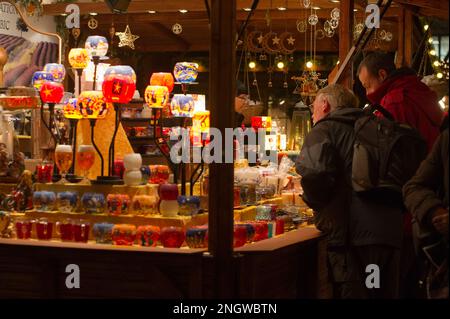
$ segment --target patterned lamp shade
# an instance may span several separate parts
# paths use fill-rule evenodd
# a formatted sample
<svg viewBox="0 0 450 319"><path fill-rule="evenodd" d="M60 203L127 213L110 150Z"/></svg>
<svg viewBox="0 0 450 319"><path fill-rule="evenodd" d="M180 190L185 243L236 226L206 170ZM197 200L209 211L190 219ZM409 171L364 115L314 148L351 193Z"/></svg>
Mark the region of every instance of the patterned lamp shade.
<svg viewBox="0 0 450 319"><path fill-rule="evenodd" d="M86 40L85 44L85 48L90 56L104 56L107 54L108 48L108 42L106 38L102 36L89 36Z"/></svg>
<svg viewBox="0 0 450 319"><path fill-rule="evenodd" d="M102 89L105 100L109 103L128 103L132 98L135 92L136 88L136 75L134 71L130 66L123 65L119 65L110 67L105 71L103 84Z"/></svg>
<svg viewBox="0 0 450 319"><path fill-rule="evenodd" d="M55 63L49 63L45 65L43 71L46 72L51 73L54 79L54 81L58 82L62 82L64 80L66 73L66 71L64 65Z"/></svg>
<svg viewBox="0 0 450 319"><path fill-rule="evenodd" d="M149 107L154 108L164 108L168 102L169 98L169 91L167 87L165 86L156 86L148 85L145 91L145 100Z"/></svg>
<svg viewBox="0 0 450 319"><path fill-rule="evenodd" d="M42 71L38 71L34 73L32 77L32 85L38 90L40 90L41 87L44 82L49 81L54 81L53 75L51 73Z"/></svg>
<svg viewBox="0 0 450 319"><path fill-rule="evenodd" d="M77 104L83 118L92 119L100 119L105 117L109 109L112 107L110 103L107 103L101 91L84 91L80 93L78 99Z"/></svg>
<svg viewBox="0 0 450 319"><path fill-rule="evenodd" d="M175 66L173 72L176 80L181 83L190 83L195 81L197 77L198 73L197 68L198 70L198 65L197 63L187 62L178 62Z"/></svg>
<svg viewBox="0 0 450 319"><path fill-rule="evenodd" d="M168 88L169 92L172 92L174 87L174 79L171 73L160 72L158 73L153 73L151 76L150 81L150 85L155 86L165 86Z"/></svg>
<svg viewBox="0 0 450 319"><path fill-rule="evenodd" d="M48 81L43 83L40 89L40 96L43 103L59 103L63 97L64 93L64 87L62 83L50 81Z"/></svg>
<svg viewBox="0 0 450 319"><path fill-rule="evenodd" d="M68 57L69 63L74 69L82 69L86 68L90 60L90 58L88 52L85 48L72 48L69 53Z"/></svg>
<svg viewBox="0 0 450 319"><path fill-rule="evenodd" d="M80 119L84 116L82 116L80 108L78 104L78 99L76 98L72 98L65 104L64 109L64 116L69 119Z"/></svg>
<svg viewBox="0 0 450 319"><path fill-rule="evenodd" d="M172 99L171 102L170 109L173 116L182 117L192 117L194 112L194 101L192 96L190 95L179 94L175 94Z"/></svg>

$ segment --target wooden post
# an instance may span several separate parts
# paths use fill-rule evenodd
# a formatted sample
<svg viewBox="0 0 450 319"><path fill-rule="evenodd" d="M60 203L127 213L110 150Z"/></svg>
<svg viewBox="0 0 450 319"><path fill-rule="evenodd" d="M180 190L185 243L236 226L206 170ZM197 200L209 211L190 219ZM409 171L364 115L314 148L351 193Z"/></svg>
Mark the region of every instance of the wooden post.
<svg viewBox="0 0 450 319"><path fill-rule="evenodd" d="M396 67L398 68L402 67L404 63L405 45L405 25L404 21L405 17L405 10L406 9L402 8L401 9L398 16L398 44L396 58Z"/></svg>
<svg viewBox="0 0 450 319"><path fill-rule="evenodd" d="M225 128L233 128L234 124L235 72L236 10L236 0L211 0L211 30L209 74L209 105L211 126L220 130L224 139ZM233 298L234 277L233 256L233 203L234 169L233 163L227 164L211 163L209 168L209 251L213 258L214 270L214 290L216 298ZM222 145L226 144L223 139Z"/></svg>
<svg viewBox="0 0 450 319"><path fill-rule="evenodd" d="M410 67L412 63L413 53L413 13L409 10L405 10L404 21L404 65Z"/></svg>
<svg viewBox="0 0 450 319"><path fill-rule="evenodd" d="M353 34L353 18L354 0L340 0L340 6L341 22L339 28L339 60L342 64L346 57L352 46ZM352 76L352 68L348 67L345 73L340 79L339 83L348 88L351 89L353 85Z"/></svg>

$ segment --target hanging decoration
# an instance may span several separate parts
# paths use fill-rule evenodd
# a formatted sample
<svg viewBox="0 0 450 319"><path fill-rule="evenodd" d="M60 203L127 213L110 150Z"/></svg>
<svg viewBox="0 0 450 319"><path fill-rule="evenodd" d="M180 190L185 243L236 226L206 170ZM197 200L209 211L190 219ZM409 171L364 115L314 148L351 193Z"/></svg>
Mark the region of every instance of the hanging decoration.
<svg viewBox="0 0 450 319"><path fill-rule="evenodd" d="M178 23L175 23L172 27L172 32L177 35L181 34L183 30L182 25Z"/></svg>
<svg viewBox="0 0 450 319"><path fill-rule="evenodd" d="M88 27L92 30L94 30L98 28L98 22L92 15L88 22Z"/></svg>
<svg viewBox="0 0 450 319"><path fill-rule="evenodd" d="M292 33L288 32L285 32L280 35L280 39L279 46L281 53L286 54L292 54L295 50L295 43L296 39Z"/></svg>
<svg viewBox="0 0 450 319"><path fill-rule="evenodd" d="M119 42L118 46L121 47L127 46L134 50L135 49L134 42L136 40L140 37L132 34L130 28L128 24L127 25L124 32L118 32L114 33L119 37L120 42Z"/></svg>

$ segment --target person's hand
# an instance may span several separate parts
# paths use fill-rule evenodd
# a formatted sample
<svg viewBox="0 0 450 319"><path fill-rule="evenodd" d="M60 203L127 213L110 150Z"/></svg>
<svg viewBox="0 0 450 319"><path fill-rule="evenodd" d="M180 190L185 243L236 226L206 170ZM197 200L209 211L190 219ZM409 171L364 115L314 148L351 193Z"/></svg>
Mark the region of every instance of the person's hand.
<svg viewBox="0 0 450 319"><path fill-rule="evenodd" d="M448 209L442 208L443 207L437 209L433 212L431 222L432 220L432 224L437 231L443 235L448 235L448 231L449 223L448 225L449 219L449 213Z"/></svg>

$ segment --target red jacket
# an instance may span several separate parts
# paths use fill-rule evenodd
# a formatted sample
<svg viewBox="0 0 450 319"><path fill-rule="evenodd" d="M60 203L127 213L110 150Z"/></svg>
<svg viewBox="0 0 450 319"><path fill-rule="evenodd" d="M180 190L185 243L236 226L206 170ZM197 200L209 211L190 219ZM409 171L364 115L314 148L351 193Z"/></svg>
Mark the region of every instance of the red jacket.
<svg viewBox="0 0 450 319"><path fill-rule="evenodd" d="M380 104L392 114L396 121L407 124L417 129L427 143L429 151L440 133L440 128L443 118L443 113L439 106L436 93L433 91L417 77L413 71L409 69L398 69L382 83L381 87L366 97L373 103Z"/></svg>

